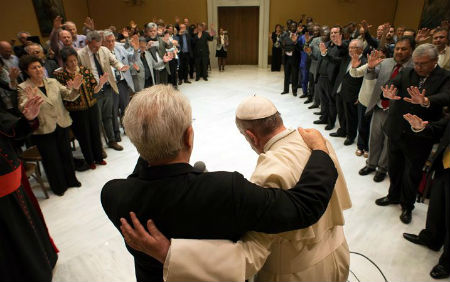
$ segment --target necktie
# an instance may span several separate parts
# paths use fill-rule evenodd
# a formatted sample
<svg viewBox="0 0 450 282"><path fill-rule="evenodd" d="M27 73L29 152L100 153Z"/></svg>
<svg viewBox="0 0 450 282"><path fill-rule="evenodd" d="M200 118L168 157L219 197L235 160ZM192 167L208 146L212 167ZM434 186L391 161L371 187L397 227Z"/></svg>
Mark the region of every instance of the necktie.
<svg viewBox="0 0 450 282"><path fill-rule="evenodd" d="M424 84L426 80L426 77L420 77L418 86L419 90L422 90Z"/></svg>
<svg viewBox="0 0 450 282"><path fill-rule="evenodd" d="M93 54L94 61L97 71L99 78L104 74L103 70L100 63L99 64L99 60L97 58L97 53L95 54Z"/></svg>
<svg viewBox="0 0 450 282"><path fill-rule="evenodd" d="M442 160L444 169L450 168L450 146L449 144L444 152L443 157L443 159Z"/></svg>
<svg viewBox="0 0 450 282"><path fill-rule="evenodd" d="M394 79L398 74L402 65L401 64L397 64L394 68L392 73L390 77L390 80ZM390 108L389 107L390 99L383 99L381 100L381 104L383 108L384 109Z"/></svg>

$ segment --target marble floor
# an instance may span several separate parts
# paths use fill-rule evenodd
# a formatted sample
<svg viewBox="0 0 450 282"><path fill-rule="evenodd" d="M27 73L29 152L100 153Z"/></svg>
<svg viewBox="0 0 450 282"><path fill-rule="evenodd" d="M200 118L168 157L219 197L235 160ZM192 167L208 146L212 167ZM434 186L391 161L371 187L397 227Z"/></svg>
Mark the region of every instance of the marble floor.
<svg viewBox="0 0 450 282"><path fill-rule="evenodd" d="M58 262L54 271L54 281L135 281L133 260L131 255L127 252L120 234L109 221L102 209L100 202L100 192L106 181L115 178L124 178L133 170L138 154L125 135L121 143L125 151L119 152L106 148L108 165L77 174L78 179L82 182L82 187L69 189L62 198L51 194L49 199L44 199L42 192L36 186L34 190L38 198L50 231L60 251ZM324 130L324 125L317 126L312 123L316 118L312 110L308 110L302 99L288 95L280 95L283 82L283 73L277 73L251 66L228 66L225 72L212 71L209 81L202 81L181 85L180 90L189 97L193 108L195 139L195 146L191 163L201 160L206 163L208 170L239 171L249 178L254 168L257 156L236 129L234 122L235 108L244 97L254 94L265 96L273 101L281 113L287 127L315 127L328 136L329 132ZM389 281L432 281L428 271L437 263L440 253L409 243L402 238L402 232L416 233L424 227L427 206L423 204L416 204L412 223L408 225L402 224L399 219L400 210L399 206L379 207L374 204L375 199L387 193L389 178L378 184L372 181L372 176L360 176L357 171L365 165L365 158L355 156L356 145L344 146L342 138L329 138L337 153L347 181L354 206L345 213L346 219L345 231L351 251L364 254L378 265ZM352 253L350 281L385 281L377 270L367 259Z"/></svg>

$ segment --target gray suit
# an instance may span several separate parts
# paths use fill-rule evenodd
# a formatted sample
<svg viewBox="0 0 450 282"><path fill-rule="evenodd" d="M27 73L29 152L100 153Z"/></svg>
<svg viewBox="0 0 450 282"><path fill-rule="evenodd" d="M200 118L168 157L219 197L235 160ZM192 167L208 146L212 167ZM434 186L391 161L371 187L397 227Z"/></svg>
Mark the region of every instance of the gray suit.
<svg viewBox="0 0 450 282"><path fill-rule="evenodd" d="M385 85L390 79L394 68L397 64L393 58L389 58L385 60L373 70L368 69L364 77L366 80L377 80L374 89L367 106L366 114L373 112L370 126L369 149L369 156L367 160L367 166L371 168L377 168L379 172L386 173L388 168L388 140L383 130L383 126L388 116L389 109L385 110L380 107L379 104L382 94L381 87ZM412 62L411 59L403 65L402 69L406 67L412 67Z"/></svg>
<svg viewBox="0 0 450 282"><path fill-rule="evenodd" d="M135 92L138 92L144 89L145 83L145 70L144 65L141 59L141 52L140 49L138 54L139 54L137 58L136 63L139 68L138 72L135 68L131 68L131 73L135 88ZM145 57L147 62L149 66L151 80L154 82L155 81L153 64L153 60L151 55L149 51L145 51Z"/></svg>

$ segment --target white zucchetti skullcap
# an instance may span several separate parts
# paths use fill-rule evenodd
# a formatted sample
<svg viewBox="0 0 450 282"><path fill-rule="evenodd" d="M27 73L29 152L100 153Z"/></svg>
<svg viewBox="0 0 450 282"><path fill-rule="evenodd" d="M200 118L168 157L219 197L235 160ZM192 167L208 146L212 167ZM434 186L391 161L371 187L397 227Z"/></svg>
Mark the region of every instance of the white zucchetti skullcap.
<svg viewBox="0 0 450 282"><path fill-rule="evenodd" d="M277 109L273 103L269 99L259 96L254 95L245 99L241 102L237 108L236 113L236 118L243 120L253 120L265 118L273 115L277 113Z"/></svg>

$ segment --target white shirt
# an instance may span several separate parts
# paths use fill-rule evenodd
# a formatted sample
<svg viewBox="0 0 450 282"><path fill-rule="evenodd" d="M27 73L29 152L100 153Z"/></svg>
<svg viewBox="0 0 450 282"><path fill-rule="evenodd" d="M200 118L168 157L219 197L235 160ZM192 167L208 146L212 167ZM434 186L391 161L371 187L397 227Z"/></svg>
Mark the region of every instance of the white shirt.
<svg viewBox="0 0 450 282"><path fill-rule="evenodd" d="M1 58L4 64L8 70L12 67L18 68L19 66L19 62L18 58L14 55L12 55L7 59L6 59L2 57Z"/></svg>
<svg viewBox="0 0 450 282"><path fill-rule="evenodd" d="M89 57L91 66L92 66L91 71L93 75L97 82L98 84L99 82L99 77L96 65L94 59L94 53L89 49L91 48L87 48L88 50ZM101 63L98 55L97 58L97 59L101 65Z"/></svg>

